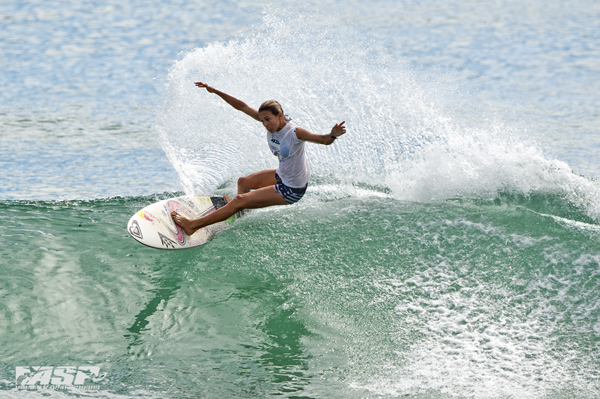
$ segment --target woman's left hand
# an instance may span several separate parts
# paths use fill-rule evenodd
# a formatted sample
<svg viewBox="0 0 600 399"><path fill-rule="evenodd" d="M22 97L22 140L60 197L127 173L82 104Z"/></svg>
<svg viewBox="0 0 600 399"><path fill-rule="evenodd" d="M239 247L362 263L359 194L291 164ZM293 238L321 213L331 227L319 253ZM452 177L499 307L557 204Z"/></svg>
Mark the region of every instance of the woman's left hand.
<svg viewBox="0 0 600 399"><path fill-rule="evenodd" d="M338 137L346 133L346 127L344 126L345 122L346 121L344 121L340 123L335 125L332 129L331 131L331 135L337 138Z"/></svg>

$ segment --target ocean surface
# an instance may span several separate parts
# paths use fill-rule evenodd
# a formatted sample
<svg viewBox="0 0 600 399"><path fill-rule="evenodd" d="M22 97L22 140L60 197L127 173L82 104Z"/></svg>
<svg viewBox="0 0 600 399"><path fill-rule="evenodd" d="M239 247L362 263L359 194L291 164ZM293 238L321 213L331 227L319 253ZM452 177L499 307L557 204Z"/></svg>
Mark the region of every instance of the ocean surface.
<svg viewBox="0 0 600 399"><path fill-rule="evenodd" d="M268 1L9 0L0 2L0 398L252 398L583 399L600 397L600 5L599 1L538 0L360 1L348 0ZM192 83L203 80L255 106L268 99L277 99L297 124L322 135L344 119L349 132L331 146L307 145L312 175L307 195L296 205L252 211L202 247L179 252L148 249L130 238L125 228L130 215L154 201L182 194L234 193L237 177L277 165L269 151L263 127Z"/></svg>

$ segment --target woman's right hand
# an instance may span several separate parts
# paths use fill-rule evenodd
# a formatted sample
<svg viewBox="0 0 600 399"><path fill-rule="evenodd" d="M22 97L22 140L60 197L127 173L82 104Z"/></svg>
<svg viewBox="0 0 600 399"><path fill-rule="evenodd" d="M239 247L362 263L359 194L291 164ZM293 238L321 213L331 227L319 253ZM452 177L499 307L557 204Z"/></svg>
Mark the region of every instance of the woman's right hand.
<svg viewBox="0 0 600 399"><path fill-rule="evenodd" d="M210 93L214 93L215 91L215 89L207 84L202 82L196 82L194 83L197 87L202 88L206 88L206 90Z"/></svg>

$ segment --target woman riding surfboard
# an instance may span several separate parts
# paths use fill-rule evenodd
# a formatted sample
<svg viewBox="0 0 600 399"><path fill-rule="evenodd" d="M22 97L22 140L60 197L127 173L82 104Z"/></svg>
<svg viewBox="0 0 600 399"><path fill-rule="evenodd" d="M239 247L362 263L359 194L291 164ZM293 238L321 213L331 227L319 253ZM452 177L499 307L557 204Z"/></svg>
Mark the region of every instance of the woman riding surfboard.
<svg viewBox="0 0 600 399"><path fill-rule="evenodd" d="M332 144L336 138L346 133L345 121L334 125L329 134L319 135L297 126L286 117L281 106L277 101L271 100L265 102L257 109L230 95L216 89L203 82L195 82L195 85L217 95L234 108L243 112L263 124L267 131L268 144L270 149L279 159L279 165L278 169L263 170L238 179L237 185L238 191L237 196L229 201L226 205L207 215L198 219L188 219L174 211L171 215L174 221L189 235L204 227L227 219L238 212L247 209L253 209L279 205L292 204L300 200L306 191L310 174L308 162L304 149L305 142L310 142L327 145Z"/></svg>

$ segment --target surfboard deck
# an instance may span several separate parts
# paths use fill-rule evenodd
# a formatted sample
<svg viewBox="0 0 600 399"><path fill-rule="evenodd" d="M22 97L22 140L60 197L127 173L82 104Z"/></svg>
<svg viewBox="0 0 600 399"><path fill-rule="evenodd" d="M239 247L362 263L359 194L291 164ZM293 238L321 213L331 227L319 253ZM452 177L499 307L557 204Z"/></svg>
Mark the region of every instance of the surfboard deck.
<svg viewBox="0 0 600 399"><path fill-rule="evenodd" d="M137 241L147 246L158 249L173 250L185 249L200 246L211 240L215 234L224 229L235 221L236 215L226 220L200 229L190 236L171 219L171 212L176 211L181 215L190 219L195 219L206 215L226 204L225 196L191 196L187 195L164 200L149 205L134 214L130 219L127 225L127 231Z"/></svg>

